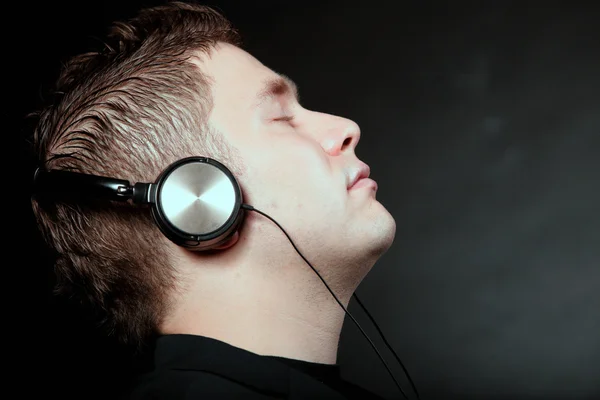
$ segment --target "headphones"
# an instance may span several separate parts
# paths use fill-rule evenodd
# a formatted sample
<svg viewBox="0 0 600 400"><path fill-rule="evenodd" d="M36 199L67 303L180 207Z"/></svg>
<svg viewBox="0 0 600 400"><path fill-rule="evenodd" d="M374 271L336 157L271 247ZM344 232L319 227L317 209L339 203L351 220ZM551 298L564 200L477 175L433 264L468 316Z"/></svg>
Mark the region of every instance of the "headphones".
<svg viewBox="0 0 600 400"><path fill-rule="evenodd" d="M161 173L154 183L136 183L132 185L126 180L59 170L47 171L37 168L34 178L34 192L41 197L50 195L53 199L89 200L109 200L123 202L129 201L137 205L149 205L155 222L162 233L175 244L195 251L210 250L225 242L236 232L246 213L242 207L242 193L238 182L230 170L221 163L213 159L205 157L188 157L172 163Z"/></svg>
<svg viewBox="0 0 600 400"><path fill-rule="evenodd" d="M155 222L163 234L175 244L194 251L207 251L215 248L224 243L235 234L244 219L246 210L257 212L275 223L284 233L296 251L320 278L339 305L353 321L371 345L381 360L403 396L408 399L383 358L373 343L355 319L342 304L319 273L298 249L292 239L279 223L265 213L243 202L242 191L235 177L227 167L218 161L207 157L187 157L172 163L161 173L154 183L136 183L132 185L129 181L108 177L78 173L72 171L36 169L34 176L34 196L47 200L106 201L130 202L136 205L149 205ZM372 322L388 348L402 367L418 399L420 398L416 388L405 367L366 308L355 293L353 295Z"/></svg>

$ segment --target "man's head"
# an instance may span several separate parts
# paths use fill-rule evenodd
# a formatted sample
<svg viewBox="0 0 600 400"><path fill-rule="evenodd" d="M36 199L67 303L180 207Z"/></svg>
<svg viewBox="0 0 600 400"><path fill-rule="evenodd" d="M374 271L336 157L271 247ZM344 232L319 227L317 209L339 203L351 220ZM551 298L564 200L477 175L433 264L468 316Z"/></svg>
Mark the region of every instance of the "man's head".
<svg viewBox="0 0 600 400"><path fill-rule="evenodd" d="M390 246L396 229L393 219L376 200L373 187L347 188L365 168L353 152L361 134L357 125L349 120L307 110L298 103L292 81L272 71L239 47L239 38L227 20L211 9L177 2L143 11L132 22L116 24L105 51L78 56L67 66L57 84L58 102L41 113L34 143L41 163L47 168L64 169L143 182L153 181L165 167L177 159L194 155L210 156L226 164L239 181L245 202L269 214L279 222L336 293L346 301L377 258ZM297 268L292 248L284 235L265 218L249 214L239 235L215 253L195 255L167 241L153 224L149 211L124 205L90 204L54 204L33 200L33 206L43 234L57 255L56 271L61 291L72 292L104 317L106 328L115 331L121 340L136 344L159 330L174 308L205 278L208 282L236 266L256 264L256 280L268 273L285 278L287 268Z"/></svg>
<svg viewBox="0 0 600 400"><path fill-rule="evenodd" d="M212 96L213 104L208 123L236 148L245 166L245 174L239 178L246 202L268 213L283 225L301 247L303 253L333 279L340 281L339 291L353 290L365 273L369 262L379 257L391 244L395 231L394 221L382 205L376 201L374 188L370 186L348 190L349 186L358 178L369 173L369 167L357 158L355 149L360 138L360 127L354 122L347 119L306 109L299 102L298 88L292 80L268 68L250 54L236 46L220 43L210 57L201 57L196 61L200 69L212 78ZM273 249L284 248L286 254L293 256L293 249L279 230L268 221L255 215L249 215L245 233L249 240L256 238L258 247ZM266 237L264 229L276 237ZM254 254L260 253L260 249L253 249Z"/></svg>

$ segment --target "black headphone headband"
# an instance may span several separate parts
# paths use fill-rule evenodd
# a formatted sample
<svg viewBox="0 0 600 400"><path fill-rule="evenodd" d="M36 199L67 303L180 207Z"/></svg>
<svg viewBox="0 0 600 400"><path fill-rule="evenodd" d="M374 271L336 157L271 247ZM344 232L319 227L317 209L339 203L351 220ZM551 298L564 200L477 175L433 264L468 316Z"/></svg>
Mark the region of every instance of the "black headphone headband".
<svg viewBox="0 0 600 400"><path fill-rule="evenodd" d="M162 172L154 183L136 183L132 186L129 181L115 178L58 170L36 170L34 177L34 196L54 200L69 200L78 202L93 201L119 201L142 205L146 204L152 206L152 214L155 222L163 234L178 245L195 250L209 250L223 243L236 232L244 217L243 202L240 186L234 176L225 165L213 159L205 157L189 157L174 162Z"/></svg>

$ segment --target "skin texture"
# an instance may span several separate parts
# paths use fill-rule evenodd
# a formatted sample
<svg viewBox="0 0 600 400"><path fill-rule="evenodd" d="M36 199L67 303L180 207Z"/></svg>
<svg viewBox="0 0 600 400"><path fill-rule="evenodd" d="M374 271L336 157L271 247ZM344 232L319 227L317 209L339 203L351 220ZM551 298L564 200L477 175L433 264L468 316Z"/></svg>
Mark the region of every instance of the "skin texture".
<svg viewBox="0 0 600 400"><path fill-rule="evenodd" d="M237 177L243 192L245 202L268 214L282 225L299 249L326 281L346 308L354 291L379 258L393 243L396 227L393 217L376 199L376 186L368 185L348 190L348 182L363 164L354 153L360 137L360 127L351 120L306 109L295 101L293 91L281 90L263 100L257 108L257 97L266 81L280 76L245 51L229 44L219 44L209 56L199 56L194 62L211 78L214 103L209 122L239 154L245 167L244 173ZM196 253L173 247L180 276L180 286L173 300L173 310L162 326L163 333L187 333L211 337L261 355L271 355L327 364L336 363L339 340L345 313L315 273L301 258L278 227L260 214L249 212L239 234L215 253Z"/></svg>

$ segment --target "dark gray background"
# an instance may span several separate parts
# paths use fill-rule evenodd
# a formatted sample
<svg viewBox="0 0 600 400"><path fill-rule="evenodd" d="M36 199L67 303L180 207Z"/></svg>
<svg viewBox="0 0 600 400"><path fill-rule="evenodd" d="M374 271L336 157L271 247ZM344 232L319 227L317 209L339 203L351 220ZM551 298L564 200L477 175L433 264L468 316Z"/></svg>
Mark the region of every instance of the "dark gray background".
<svg viewBox="0 0 600 400"><path fill-rule="evenodd" d="M237 25L246 41L246 49L270 67L293 78L299 85L302 103L305 107L352 118L361 126L363 136L356 154L372 167L372 176L380 183L378 197L396 218L398 226L395 244L356 291L408 369L423 399L600 399L600 6L593 2L492 1L404 2L341 2L212 1ZM16 40L23 42L16 119L22 139L27 133L20 118L38 106L39 98L66 57L98 45L95 39L112 20L130 16L138 7L161 2L47 3L25 7L19 14L23 21ZM33 347L55 381L48 390L67 398L76 384L97 385L99 397L128 370L122 354L79 322L80 317L54 306L43 329L36 331ZM360 331L347 319L342 335L339 363L346 378L390 398L399 398L393 381ZM27 237L29 277L38 277L50 290L41 246L28 214L28 224L18 224ZM374 341L409 395L410 386L357 303L351 302L350 310ZM28 180L33 166L21 145L22 178ZM22 196L26 214L28 195Z"/></svg>

